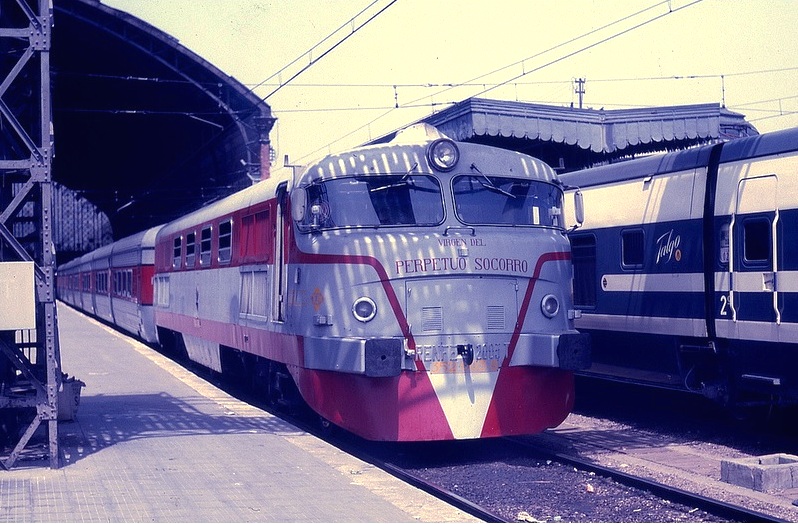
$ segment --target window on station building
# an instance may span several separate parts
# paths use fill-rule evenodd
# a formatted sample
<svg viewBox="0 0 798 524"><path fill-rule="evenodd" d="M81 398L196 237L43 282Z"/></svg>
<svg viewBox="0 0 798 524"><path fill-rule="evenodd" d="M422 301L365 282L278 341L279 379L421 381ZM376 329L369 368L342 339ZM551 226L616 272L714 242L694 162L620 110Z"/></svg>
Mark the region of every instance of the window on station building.
<svg viewBox="0 0 798 524"><path fill-rule="evenodd" d="M206 226L201 230L200 249L200 265L205 266L210 265L211 261L211 242L212 230L211 226Z"/></svg>
<svg viewBox="0 0 798 524"><path fill-rule="evenodd" d="M218 258L219 262L224 263L230 262L232 253L232 231L233 225L232 220L228 220L219 224L219 245Z"/></svg>

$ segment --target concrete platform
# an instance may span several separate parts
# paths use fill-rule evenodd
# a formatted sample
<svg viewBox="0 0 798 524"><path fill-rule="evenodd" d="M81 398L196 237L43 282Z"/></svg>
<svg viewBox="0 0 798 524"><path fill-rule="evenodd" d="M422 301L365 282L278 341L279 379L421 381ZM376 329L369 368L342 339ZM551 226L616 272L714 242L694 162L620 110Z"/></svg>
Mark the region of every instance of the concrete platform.
<svg viewBox="0 0 798 524"><path fill-rule="evenodd" d="M0 471L0 522L79 522L83 521L160 522L475 522L474 518L346 454L263 411L238 401L142 344L121 335L60 303L58 307L63 370L85 382L75 421L59 423L63 467L57 471L31 463L29 450L11 471Z"/></svg>

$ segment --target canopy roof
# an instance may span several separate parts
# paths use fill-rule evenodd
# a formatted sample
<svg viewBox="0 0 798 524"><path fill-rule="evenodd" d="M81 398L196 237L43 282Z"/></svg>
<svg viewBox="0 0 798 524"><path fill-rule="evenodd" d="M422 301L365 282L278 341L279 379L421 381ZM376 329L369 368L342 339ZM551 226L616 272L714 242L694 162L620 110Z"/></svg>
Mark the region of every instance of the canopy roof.
<svg viewBox="0 0 798 524"><path fill-rule="evenodd" d="M718 140L758 134L755 128L745 120L743 115L730 111L717 104L703 104L615 110L570 108L520 102L470 98L421 120L434 126L454 140L477 142L520 151L542 159L562 171L570 171L619 158L658 151L674 150ZM377 141L389 140L392 134Z"/></svg>

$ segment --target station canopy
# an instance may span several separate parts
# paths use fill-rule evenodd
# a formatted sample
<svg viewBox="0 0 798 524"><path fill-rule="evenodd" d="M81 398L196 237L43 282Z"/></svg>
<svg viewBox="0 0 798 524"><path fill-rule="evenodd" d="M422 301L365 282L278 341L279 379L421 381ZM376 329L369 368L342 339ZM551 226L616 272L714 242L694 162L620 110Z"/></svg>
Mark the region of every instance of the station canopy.
<svg viewBox="0 0 798 524"><path fill-rule="evenodd" d="M470 98L420 120L436 127L440 131L454 140L485 144L525 153L543 160L560 172L566 172L655 152L677 150L707 143L758 134L757 130L745 120L744 115L730 111L717 103L614 110L561 107L514 101ZM391 140L395 132L373 141L380 142Z"/></svg>
<svg viewBox="0 0 798 524"><path fill-rule="evenodd" d="M54 0L51 54L51 71L54 147L52 179L65 191L57 191L54 216L59 262L118 238L168 221L247 186L266 175L269 165L269 132L274 123L269 106L241 84L183 46L171 36L134 17L93 0Z"/></svg>

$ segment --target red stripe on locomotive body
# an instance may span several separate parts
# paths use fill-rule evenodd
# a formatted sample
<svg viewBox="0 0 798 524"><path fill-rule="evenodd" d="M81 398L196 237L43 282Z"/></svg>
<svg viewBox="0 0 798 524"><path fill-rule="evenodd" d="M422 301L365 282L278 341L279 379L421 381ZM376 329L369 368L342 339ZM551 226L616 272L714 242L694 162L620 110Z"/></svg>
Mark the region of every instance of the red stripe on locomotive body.
<svg viewBox="0 0 798 524"><path fill-rule="evenodd" d="M381 261L372 256L327 254L314 254L302 252L294 242L297 255L296 263L315 264L360 265L368 265L376 271L380 282L390 304L395 318L400 327L401 331L407 342L408 348L415 349L415 342L403 309L395 292L390 279Z"/></svg>
<svg viewBox="0 0 798 524"><path fill-rule="evenodd" d="M284 333L205 318L201 319L160 310L156 310L156 321L157 325L188 335L197 337L289 365L298 366L304 365L304 359L302 349L302 337L291 333Z"/></svg>
<svg viewBox="0 0 798 524"><path fill-rule="evenodd" d="M524 324L533 292L536 284L537 283L544 264L553 261L571 261L571 252L552 252L543 254L537 260L533 274L529 280L527 286L521 306L519 309L518 319L510 341L507 358L507 362L510 361L516 346Z"/></svg>

